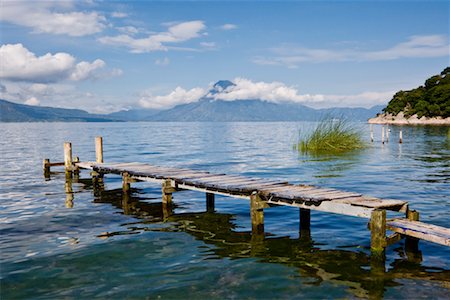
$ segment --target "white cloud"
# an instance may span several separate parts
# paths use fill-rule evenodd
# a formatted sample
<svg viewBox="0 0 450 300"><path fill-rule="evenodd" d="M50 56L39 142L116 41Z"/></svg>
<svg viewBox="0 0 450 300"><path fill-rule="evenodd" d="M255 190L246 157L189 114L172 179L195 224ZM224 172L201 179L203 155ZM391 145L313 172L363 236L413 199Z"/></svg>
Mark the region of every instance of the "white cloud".
<svg viewBox="0 0 450 300"><path fill-rule="evenodd" d="M369 51L350 49L335 50L300 47L285 46L272 49L272 52L276 55L271 57L259 56L254 58L252 62L262 65L278 65L285 66L289 68L297 68L299 64L306 63L314 63L335 62L354 61L358 62L365 61L382 61L406 58L442 57L450 55L450 47L448 37L444 35L428 35L426 36L412 36L406 42L402 42L387 49L373 51Z"/></svg>
<svg viewBox="0 0 450 300"><path fill-rule="evenodd" d="M105 65L104 61L98 59L91 63L83 61L76 64L76 59L71 55L67 53L58 53L54 54L48 53L42 56L37 56L26 48L21 44L8 44L0 46L0 60L2 63L2 68L0 68L0 78L7 80L17 81L40 82L54 82L68 79L76 81L83 80L93 76L96 70L103 68Z"/></svg>
<svg viewBox="0 0 450 300"><path fill-rule="evenodd" d="M146 108L160 109L173 107L180 104L184 104L198 101L200 98L206 94L206 90L199 88L195 88L188 90L186 90L180 87L178 87L170 93L166 95L162 96L154 96L150 94L143 95L139 101L140 105Z"/></svg>
<svg viewBox="0 0 450 300"><path fill-rule="evenodd" d="M0 16L0 20L18 25L32 28L34 33L65 34L71 36L83 36L93 34L100 32L106 27L105 23L106 21L105 17L95 12L84 12L74 11L73 1L2 1Z"/></svg>
<svg viewBox="0 0 450 300"><path fill-rule="evenodd" d="M156 65L161 66L166 66L170 64L170 61L168 57L166 57L162 59L157 59L155 62Z"/></svg>
<svg viewBox="0 0 450 300"><path fill-rule="evenodd" d="M319 108L332 107L371 107L378 104L385 104L393 97L394 91L372 92L364 92L356 94L345 95L329 94L316 94L300 93L297 88L285 84L281 82L256 82L243 78L236 78L233 80L234 86L230 86L224 90L216 88L215 93L208 93L213 87L211 84L208 90L199 87L188 90L178 87L170 93L160 96L156 96L146 92L141 98L139 102L141 106L148 108L166 109L181 104L196 102L205 96L214 100L230 101L243 100L261 100L276 103L299 103L313 107Z"/></svg>
<svg viewBox="0 0 450 300"><path fill-rule="evenodd" d="M238 26L234 24L225 24L220 27L220 28L224 30L233 30L238 28Z"/></svg>
<svg viewBox="0 0 450 300"><path fill-rule="evenodd" d="M29 98L29 99L25 101L25 104L29 105L36 106L40 105L40 101L35 97L33 97Z"/></svg>
<svg viewBox="0 0 450 300"><path fill-rule="evenodd" d="M132 26L124 26L122 27L117 27L116 29L120 32L125 34L134 35L138 33L139 33L139 31L136 27Z"/></svg>
<svg viewBox="0 0 450 300"><path fill-rule="evenodd" d="M288 86L281 82L254 82L248 79L242 78L236 78L232 81L236 86L231 86L221 93L209 94L208 96L214 99L228 101L252 99L258 99L271 102L281 102L285 101L292 102L311 102L322 101L323 99L321 95L300 94L296 88Z"/></svg>
<svg viewBox="0 0 450 300"><path fill-rule="evenodd" d="M165 32L153 33L144 38L135 38L129 35L125 34L114 36L107 36L99 38L99 42L107 45L120 46L129 48L131 53L141 53L157 51L167 51L169 48L168 44L174 44L183 42L199 37L201 33L206 27L203 21L195 21L185 22L170 26Z"/></svg>
<svg viewBox="0 0 450 300"><path fill-rule="evenodd" d="M77 64L74 69L71 75L70 74L70 79L76 81L84 80L91 76L97 69L102 68L106 65L104 61L100 59L96 59L95 61L91 63L87 62L84 61Z"/></svg>

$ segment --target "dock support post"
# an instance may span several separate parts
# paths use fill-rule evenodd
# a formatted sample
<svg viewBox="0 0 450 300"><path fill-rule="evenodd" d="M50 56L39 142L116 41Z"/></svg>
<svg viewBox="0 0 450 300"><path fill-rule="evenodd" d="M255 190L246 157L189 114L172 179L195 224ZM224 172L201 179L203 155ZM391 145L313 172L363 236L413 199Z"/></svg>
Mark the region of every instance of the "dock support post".
<svg viewBox="0 0 450 300"><path fill-rule="evenodd" d="M123 193L129 194L131 189L130 184L130 176L128 172L124 172L123 174L122 172L122 185Z"/></svg>
<svg viewBox="0 0 450 300"><path fill-rule="evenodd" d="M422 261L422 257L421 252L419 249L419 239L412 237L406 236L405 239L405 251L408 258L411 261L421 262ZM419 212L418 212L414 210L411 210L407 212L407 218L412 221L419 221Z"/></svg>
<svg viewBox="0 0 450 300"><path fill-rule="evenodd" d="M390 142L389 141L390 131L388 124L386 127L386 143Z"/></svg>
<svg viewBox="0 0 450 300"><path fill-rule="evenodd" d="M171 214L172 216L172 194L175 190L175 188L173 187L170 179L167 179L163 181L162 186L162 205L163 217L165 221Z"/></svg>
<svg viewBox="0 0 450 300"><path fill-rule="evenodd" d="M73 208L73 204L74 196L72 185L72 179L69 175L69 177L66 176L65 185L66 200L65 202L66 208Z"/></svg>
<svg viewBox="0 0 450 300"><path fill-rule="evenodd" d="M374 125L370 124L370 137L372 143L374 140L373 126Z"/></svg>
<svg viewBox="0 0 450 300"><path fill-rule="evenodd" d="M386 127L382 126L382 138L381 139L383 145L385 142L385 128Z"/></svg>
<svg viewBox="0 0 450 300"><path fill-rule="evenodd" d="M371 248L372 256L384 256L385 248L387 246L386 235L386 210L373 210L371 214L370 224L371 236Z"/></svg>
<svg viewBox="0 0 450 300"><path fill-rule="evenodd" d="M64 145L64 163L66 174L71 173L73 169L72 152L72 144L69 142L65 142Z"/></svg>
<svg viewBox="0 0 450 300"><path fill-rule="evenodd" d="M102 137L100 136L95 138L95 144L96 158L96 162L99 163L103 163L103 148Z"/></svg>
<svg viewBox="0 0 450 300"><path fill-rule="evenodd" d="M50 176L50 160L48 159L44 159L43 162L43 166L44 176L45 178L49 178Z"/></svg>
<svg viewBox="0 0 450 300"><path fill-rule="evenodd" d="M206 193L206 208L207 212L214 212L215 208L215 195L212 193Z"/></svg>
<svg viewBox="0 0 450 300"><path fill-rule="evenodd" d="M399 143L401 144L403 142L402 129L400 129L399 134Z"/></svg>
<svg viewBox="0 0 450 300"><path fill-rule="evenodd" d="M311 211L308 209L300 208L299 211L299 236L301 240L309 239L311 238L310 225Z"/></svg>
<svg viewBox="0 0 450 300"><path fill-rule="evenodd" d="M263 234L264 232L264 203L263 201L257 192L253 192L250 197L250 211L252 226L252 234Z"/></svg>

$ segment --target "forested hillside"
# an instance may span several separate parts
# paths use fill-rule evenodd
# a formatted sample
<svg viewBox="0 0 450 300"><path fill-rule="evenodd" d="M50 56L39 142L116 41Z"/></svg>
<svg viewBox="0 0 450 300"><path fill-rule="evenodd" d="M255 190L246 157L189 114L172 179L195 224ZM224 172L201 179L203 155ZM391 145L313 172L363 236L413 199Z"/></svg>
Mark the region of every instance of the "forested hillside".
<svg viewBox="0 0 450 300"><path fill-rule="evenodd" d="M425 81L424 85L409 91L400 91L396 93L383 112L395 115L403 111L405 116L408 117L417 114L419 118L423 116L428 117L435 117L440 116L444 118L450 117L450 67L446 67L440 74L431 77Z"/></svg>

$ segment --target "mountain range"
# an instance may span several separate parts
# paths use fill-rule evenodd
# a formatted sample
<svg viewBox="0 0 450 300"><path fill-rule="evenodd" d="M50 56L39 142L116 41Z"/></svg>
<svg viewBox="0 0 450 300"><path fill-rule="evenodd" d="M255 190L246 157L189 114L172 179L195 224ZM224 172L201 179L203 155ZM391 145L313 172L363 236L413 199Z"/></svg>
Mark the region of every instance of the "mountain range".
<svg viewBox="0 0 450 300"><path fill-rule="evenodd" d="M137 109L125 110L108 114L92 114L82 110L35 106L14 103L4 100L0 100L0 122L49 122L53 121L76 122L100 122L123 121L213 121L310 121L319 120L328 116L341 117L357 121L366 121L381 111L385 106L375 106L369 109L363 108L338 108L314 109L301 104L290 102L273 103L257 99L228 101L213 99L212 95L222 92L228 88L234 86L233 82L222 80L217 82L205 97L196 102L185 104L181 104L167 110Z"/></svg>

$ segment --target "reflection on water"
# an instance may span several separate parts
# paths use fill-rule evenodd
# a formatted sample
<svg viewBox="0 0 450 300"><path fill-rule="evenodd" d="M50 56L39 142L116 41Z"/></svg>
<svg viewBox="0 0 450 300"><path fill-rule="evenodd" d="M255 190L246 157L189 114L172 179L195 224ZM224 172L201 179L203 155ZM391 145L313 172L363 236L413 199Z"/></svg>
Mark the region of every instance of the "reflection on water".
<svg viewBox="0 0 450 300"><path fill-rule="evenodd" d="M298 232L298 210L281 206L268 209L265 214L266 236L252 236L248 204L242 200L216 196L215 209L207 208L204 194L187 191L174 194L174 206L165 210L161 203L161 186L139 183L133 183L130 196L122 193L121 177L115 176L92 179L85 170L78 176L66 177L64 172L52 172L43 177L41 161L48 156L53 161L62 160L62 143L67 140L73 141L74 153L84 160L94 160L93 141L95 136L104 135L106 161L135 161L174 167L178 166L215 172L271 178L346 190L380 197L406 200L421 213L421 220L449 228L450 197L448 193L450 150L445 128L403 127L404 144L394 142L400 128L391 127L391 141L382 146L375 126L375 142L366 150L348 155L332 157L309 157L292 150L291 134L297 134L299 125L287 123L248 124L230 123L224 124L130 123L126 124L77 124L85 134L75 133L71 124L2 124L0 167L0 273L1 299L32 298L193 298L197 299L250 298L418 298L448 298L450 286L450 255L448 248L425 242L419 242L419 252L405 252L404 241L388 248L386 262L371 259L368 248L370 239L366 220L317 212L311 213L311 232Z"/></svg>
<svg viewBox="0 0 450 300"><path fill-rule="evenodd" d="M235 215L226 213L210 212L206 210L194 213L175 213L176 207L172 208L169 212L163 206L159 198L150 199L145 198L141 189L133 188L130 195L120 189L105 190L103 179L97 180L90 178L81 179L77 177L73 179L66 177L66 193L73 205L67 208L73 207L74 197L72 186L75 183L84 185L83 189L92 191L94 198L93 202L108 205L112 205L122 210L123 214L132 216L139 220L122 224L122 230L99 234L98 238L105 239L122 235L133 235L148 232L183 232L210 246L210 250L206 253L207 259L241 259L254 258L261 262L285 265L295 269L303 284L313 286L320 286L324 283L342 286L353 296L378 299L384 296L386 288L404 285L397 279L429 282L443 288L443 296L449 288L450 270L422 266L420 253L406 253L400 245L395 250L400 258L393 261L387 266L384 261L373 259L364 251L336 250L323 250L315 245L314 238L308 233L303 232L299 238L284 237L252 235L250 231L236 231ZM11 279L7 278L6 287L11 284Z"/></svg>

